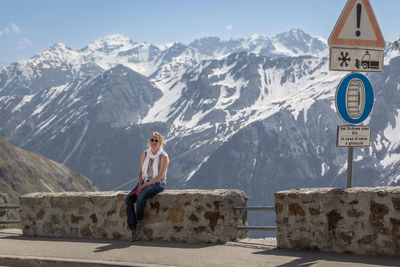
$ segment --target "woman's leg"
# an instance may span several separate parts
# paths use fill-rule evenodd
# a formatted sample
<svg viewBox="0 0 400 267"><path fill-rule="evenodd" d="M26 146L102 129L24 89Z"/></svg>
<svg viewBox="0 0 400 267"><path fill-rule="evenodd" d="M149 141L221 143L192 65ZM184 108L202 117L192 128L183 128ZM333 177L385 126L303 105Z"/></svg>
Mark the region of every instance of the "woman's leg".
<svg viewBox="0 0 400 267"><path fill-rule="evenodd" d="M163 191L164 189L164 185L160 183L156 183L147 187L140 192L137 198L137 200L136 219L139 220L143 219L145 206L146 204L147 199L148 199Z"/></svg>
<svg viewBox="0 0 400 267"><path fill-rule="evenodd" d="M136 200L136 195L132 196L130 194L138 188L138 185L136 185L136 186L125 198L126 212L127 220L127 224L129 228L129 229L134 230L136 227L137 222L136 221L136 216L134 208L134 203Z"/></svg>

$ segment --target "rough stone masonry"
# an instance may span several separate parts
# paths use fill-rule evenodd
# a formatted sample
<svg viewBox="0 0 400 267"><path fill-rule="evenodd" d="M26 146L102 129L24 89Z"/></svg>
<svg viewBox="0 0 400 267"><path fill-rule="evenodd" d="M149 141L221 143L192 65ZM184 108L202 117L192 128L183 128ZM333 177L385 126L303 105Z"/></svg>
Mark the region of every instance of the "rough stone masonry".
<svg viewBox="0 0 400 267"><path fill-rule="evenodd" d="M303 189L275 192L275 203L277 227L278 227L277 242L279 248L308 249L342 253L352 253L364 255L375 255L400 256L400 187L374 187L370 188L351 188L343 189L323 188Z"/></svg>
<svg viewBox="0 0 400 267"><path fill-rule="evenodd" d="M246 206L247 198L244 192L239 190L166 190L147 201L145 212L145 218L138 224L138 228L132 233L126 226L126 216L124 199L128 192L76 192L54 193L31 193L20 197L21 215L21 225L24 235L29 236L56 237L92 238L135 240L162 240L167 241L190 242L219 243L247 237L248 231L238 231L236 227L247 225L246 212L232 209L237 206Z"/></svg>

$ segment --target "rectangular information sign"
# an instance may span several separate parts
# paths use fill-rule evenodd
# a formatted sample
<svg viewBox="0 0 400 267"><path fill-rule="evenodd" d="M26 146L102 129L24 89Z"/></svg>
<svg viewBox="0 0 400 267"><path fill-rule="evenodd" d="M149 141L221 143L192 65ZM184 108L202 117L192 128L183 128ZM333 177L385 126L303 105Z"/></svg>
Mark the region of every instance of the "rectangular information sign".
<svg viewBox="0 0 400 267"><path fill-rule="evenodd" d="M345 126L338 126L337 131L337 146L340 147L366 147L370 146L371 127L369 126L343 125Z"/></svg>
<svg viewBox="0 0 400 267"><path fill-rule="evenodd" d="M329 68L331 71L366 72L383 72L384 50L365 49L357 48L350 48L330 47L330 63Z"/></svg>

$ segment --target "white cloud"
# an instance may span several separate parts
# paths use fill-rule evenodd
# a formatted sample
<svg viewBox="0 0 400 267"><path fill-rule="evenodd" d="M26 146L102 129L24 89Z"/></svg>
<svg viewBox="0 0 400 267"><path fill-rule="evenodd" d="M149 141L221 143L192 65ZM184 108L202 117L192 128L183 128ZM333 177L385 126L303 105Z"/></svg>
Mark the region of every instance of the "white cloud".
<svg viewBox="0 0 400 267"><path fill-rule="evenodd" d="M20 29L17 25L13 23L9 23L11 28L14 33L19 34L20 33Z"/></svg>
<svg viewBox="0 0 400 267"><path fill-rule="evenodd" d="M226 24L225 29L230 30L234 29L233 28L233 25L227 25Z"/></svg>
<svg viewBox="0 0 400 267"><path fill-rule="evenodd" d="M14 33L17 34L18 34L22 31L21 30L15 23L9 23L9 26L7 26L2 29L0 29L0 38L3 35L8 34L6 35Z"/></svg>
<svg viewBox="0 0 400 267"><path fill-rule="evenodd" d="M22 39L18 42L18 49L21 50L25 49L28 46L32 44L32 41L28 39L24 38Z"/></svg>

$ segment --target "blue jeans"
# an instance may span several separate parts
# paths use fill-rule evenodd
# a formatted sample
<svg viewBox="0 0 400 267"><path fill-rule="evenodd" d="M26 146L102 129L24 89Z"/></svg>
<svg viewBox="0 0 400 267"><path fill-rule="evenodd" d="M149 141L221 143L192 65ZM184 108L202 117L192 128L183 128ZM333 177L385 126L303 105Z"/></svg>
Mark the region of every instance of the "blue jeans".
<svg viewBox="0 0 400 267"><path fill-rule="evenodd" d="M127 221L128 227L132 230L136 229L137 220L143 219L144 215L144 211L147 199L148 199L163 191L166 184L159 182L148 186L141 191L138 196L134 195L129 195L138 188L138 183L136 186L125 198ZM134 203L137 202L136 207L136 214L135 212Z"/></svg>

